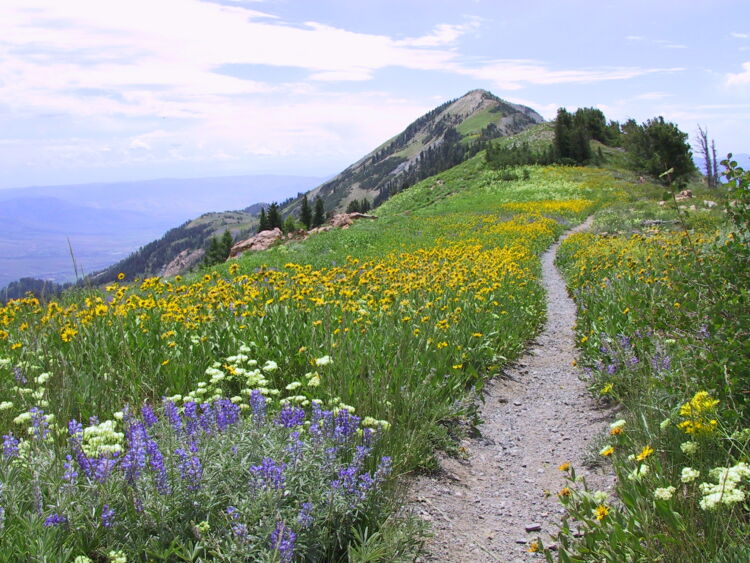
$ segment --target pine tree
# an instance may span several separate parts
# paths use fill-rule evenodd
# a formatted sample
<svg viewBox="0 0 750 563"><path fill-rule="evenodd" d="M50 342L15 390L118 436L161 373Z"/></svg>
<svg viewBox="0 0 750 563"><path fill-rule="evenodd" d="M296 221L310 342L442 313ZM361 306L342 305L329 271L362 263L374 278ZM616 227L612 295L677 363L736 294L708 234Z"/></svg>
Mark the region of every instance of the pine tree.
<svg viewBox="0 0 750 563"><path fill-rule="evenodd" d="M361 212L361 208L359 200L354 199L350 202L347 207L346 212L349 213Z"/></svg>
<svg viewBox="0 0 750 563"><path fill-rule="evenodd" d="M320 196L316 196L315 203L314 218L313 216L312 226L315 227L321 226L325 221L325 210L323 201Z"/></svg>
<svg viewBox="0 0 750 563"><path fill-rule="evenodd" d="M266 230L270 230L268 218L265 211L265 208L261 208L261 212L260 212L258 232L261 232Z"/></svg>
<svg viewBox="0 0 750 563"><path fill-rule="evenodd" d="M205 252L204 257L204 266L211 266L220 262L221 260L221 250L219 240L215 237L212 236L209 242L208 247Z"/></svg>
<svg viewBox="0 0 750 563"><path fill-rule="evenodd" d="M278 203L274 202L269 206L268 213L267 218L268 216L269 231L277 228L282 229L282 222Z"/></svg>
<svg viewBox="0 0 750 563"><path fill-rule="evenodd" d="M368 198L363 198L360 208L362 213L366 213L371 210L372 207L370 202Z"/></svg>
<svg viewBox="0 0 750 563"><path fill-rule="evenodd" d="M221 255L221 260L222 262L226 261L230 254L234 241L232 236L229 230L225 230L220 243Z"/></svg>
<svg viewBox="0 0 750 563"><path fill-rule="evenodd" d="M304 194L301 206L300 218L306 229L310 229L312 225L313 219L312 209L309 204L307 194Z"/></svg>

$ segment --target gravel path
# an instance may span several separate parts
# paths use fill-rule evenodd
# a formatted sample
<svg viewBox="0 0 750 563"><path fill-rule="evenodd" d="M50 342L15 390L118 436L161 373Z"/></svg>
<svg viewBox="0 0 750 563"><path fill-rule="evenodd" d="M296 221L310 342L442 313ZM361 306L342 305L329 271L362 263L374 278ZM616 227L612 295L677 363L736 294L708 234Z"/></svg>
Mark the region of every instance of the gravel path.
<svg viewBox="0 0 750 563"><path fill-rule="evenodd" d="M604 430L612 416L595 406L572 364L576 356L574 330L576 309L554 264L559 241L542 256L543 279L547 294L548 318L544 329L525 355L500 378L488 383L481 415L480 437L466 440L461 444L468 451L467 460L441 457L441 472L436 476L418 476L410 486L409 506L414 513L431 522L435 536L428 541L418 561L461 562L492 562L539 561L543 556L527 552L530 542L539 536L548 546L561 518L562 510L556 494L564 485L563 475L557 467L568 460L588 482L598 488L608 488L612 479L598 471L588 471L581 466L591 438ZM585 230L591 223L587 221L567 233Z"/></svg>

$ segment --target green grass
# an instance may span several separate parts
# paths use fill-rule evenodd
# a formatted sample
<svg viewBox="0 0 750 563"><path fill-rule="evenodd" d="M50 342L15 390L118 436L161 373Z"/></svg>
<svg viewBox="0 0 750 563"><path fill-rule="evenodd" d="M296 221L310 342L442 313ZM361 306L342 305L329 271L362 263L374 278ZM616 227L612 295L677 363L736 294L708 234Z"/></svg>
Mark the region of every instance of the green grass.
<svg viewBox="0 0 750 563"><path fill-rule="evenodd" d="M747 494L750 472L746 465L750 451L750 405L748 401L750 310L746 282L750 275L746 219L729 222L722 208L690 210L689 206L706 196L721 201L727 192L707 192L699 186L692 187L697 197L678 208L672 203L660 207L664 187L640 184L628 197L597 212L594 225L600 234L582 234L571 237L562 244L558 260L578 305L578 340L591 391L603 401L623 405L621 426L603 439L614 450L607 459L618 478L613 496L590 492L572 473L568 475L574 494L561 497L569 510L558 540L560 561L662 560L667 561L739 561L747 557L746 540L750 527L746 504L738 498ZM585 533L582 538L573 537L572 522ZM722 474L740 476L723 481Z"/></svg>

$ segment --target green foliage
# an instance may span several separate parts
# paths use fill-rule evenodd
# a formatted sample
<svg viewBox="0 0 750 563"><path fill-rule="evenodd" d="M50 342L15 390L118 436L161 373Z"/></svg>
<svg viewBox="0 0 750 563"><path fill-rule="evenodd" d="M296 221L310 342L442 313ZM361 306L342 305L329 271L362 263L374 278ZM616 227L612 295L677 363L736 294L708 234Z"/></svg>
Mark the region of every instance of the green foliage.
<svg viewBox="0 0 750 563"><path fill-rule="evenodd" d="M209 244L205 252L203 263L205 267L211 266L225 262L229 256L233 243L233 237L227 228L224 232L221 238L211 237Z"/></svg>
<svg viewBox="0 0 750 563"><path fill-rule="evenodd" d="M270 224L266 213L265 208L261 208L259 219L258 233L259 232L270 230Z"/></svg>
<svg viewBox="0 0 750 563"><path fill-rule="evenodd" d="M750 520L740 498L747 494L750 471L746 464L750 451L750 344L750 302L746 280L750 278L750 252L745 241L747 220L728 213L731 223L697 222L692 218L706 212L673 211L668 223L650 223L647 229L634 220L654 203L640 202L635 216L628 209L633 204L611 207L598 216L598 227L609 235L578 234L563 242L558 260L579 307L578 337L592 392L603 400L623 405L623 420L613 425L602 454L611 459L618 478L614 498L606 493L591 491L571 472L569 489L560 497L568 510L558 541L560 561L664 560L669 561L739 561L744 555ZM748 175L727 161L728 192L738 199L746 195ZM573 520L584 536L574 536ZM626 234L611 236L627 224ZM666 220L669 210L658 210Z"/></svg>
<svg viewBox="0 0 750 563"><path fill-rule="evenodd" d="M534 152L527 141L522 143L513 145L505 145L497 143L488 143L485 153L485 159L490 168L499 169L518 166L537 165L546 165L553 164L556 160L553 147L550 144L544 152Z"/></svg>
<svg viewBox="0 0 750 563"><path fill-rule="evenodd" d="M308 199L307 194L304 194L301 205L300 215L300 219L305 228L309 230L312 226L313 218L313 214Z"/></svg>
<svg viewBox="0 0 750 563"><path fill-rule="evenodd" d="M273 201L268 208L267 214L268 226L268 230L272 230L276 228L282 229L282 221L279 204Z"/></svg>
<svg viewBox="0 0 750 563"><path fill-rule="evenodd" d="M181 415L170 400L153 409L150 419L125 410L122 433L101 434L107 442L122 448L121 459L88 451L92 447L82 426L71 424L70 447L59 446L39 434L18 451L7 450L0 456L1 508L0 547L6 560L72 560L79 555L102 561L112 552L120 551L132 561L154 557L170 561L185 553L201 560L234 561L338 560L349 550L363 552L373 538L364 542L358 530L379 527L392 508L384 491L391 464L387 457L377 461L372 450L382 432L361 426L359 418L342 409L335 412L315 406L308 415L300 408L271 406L256 389L243 416L241 407L225 398L201 405L187 402ZM401 537L390 543L389 549L396 553L408 547L409 539ZM51 420L42 414L38 418L40 433ZM54 460L67 457L66 466Z"/></svg>
<svg viewBox="0 0 750 563"><path fill-rule="evenodd" d="M588 163L592 156L590 144L591 134L587 128L588 119L584 118L578 119L563 108L559 108L555 123L555 152L557 157L562 163L583 164Z"/></svg>
<svg viewBox="0 0 750 563"><path fill-rule="evenodd" d="M316 196L315 201L314 209L314 213L312 221L312 226L313 228L321 226L326 221L324 202L320 196Z"/></svg>
<svg viewBox="0 0 750 563"><path fill-rule="evenodd" d="M291 214L285 220L282 227L282 231L285 233L291 233L297 231L299 231L302 227L301 223L296 220Z"/></svg>
<svg viewBox="0 0 750 563"><path fill-rule="evenodd" d="M675 124L666 121L660 116L639 125L630 119L623 128L624 132L623 143L628 152L630 165L633 170L645 172L653 177L659 177L664 184L680 183L688 179L696 170L693 161L687 133L682 132Z"/></svg>
<svg viewBox="0 0 750 563"><path fill-rule="evenodd" d="M367 213L371 208L371 204L369 199L365 197L361 200L352 200L348 205L346 211L348 213L352 213L356 212L361 213Z"/></svg>

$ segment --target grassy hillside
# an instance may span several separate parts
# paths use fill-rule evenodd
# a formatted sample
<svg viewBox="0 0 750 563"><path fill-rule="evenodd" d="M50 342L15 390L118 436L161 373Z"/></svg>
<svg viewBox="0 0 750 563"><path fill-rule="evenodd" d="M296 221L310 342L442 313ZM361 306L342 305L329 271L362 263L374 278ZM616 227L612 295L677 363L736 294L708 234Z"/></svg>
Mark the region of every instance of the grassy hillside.
<svg viewBox="0 0 750 563"><path fill-rule="evenodd" d="M500 372L537 332L544 317L544 296L539 281L539 255L562 231L598 209L598 226L611 234L589 241L572 238L562 262L582 306L581 343L594 370L603 342L644 327L630 312L646 307L640 285L627 284L616 268L638 264L644 245L619 246L617 230L644 230L643 219L656 212L661 220L674 221L678 216L648 201L661 195L663 188L629 181L630 176L602 168L528 167L528 180L504 181L502 172L487 169L482 154L394 196L376 211L378 219L249 255L197 275L169 279L119 279L100 292L72 293L44 306L31 297L0 308L0 423L4 436L0 481L6 484L0 504L4 511L0 548L18 559L131 556L159 559L275 560L410 560L420 537L413 521L394 516L399 474L432 465L434 448L451 448L456 434L474 419L473 403L486 378ZM703 311L699 292L682 295L675 279L656 301L660 347L703 326L691 314ZM692 384L672 388L678 373L647 403L668 410L699 389ZM638 387L592 374L592 389L622 401ZM687 211L703 232L724 227L722 214ZM710 250L716 235L690 238L693 244ZM701 387L715 397L719 371ZM603 287L582 301L585 282ZM610 287L633 293L600 299ZM574 554L576 542L565 538L562 552ZM738 397L732 389L720 399L728 404ZM683 260L680 271L693 272L697 266ZM665 234L679 246L684 235ZM650 356L641 357L639 366L651 365ZM660 280L664 274L638 274Z"/></svg>
<svg viewBox="0 0 750 563"><path fill-rule="evenodd" d="M226 506L240 506L243 526L251 526L251 514L265 514L251 532L270 539L277 524L268 519L278 513L297 537L299 552L341 554L357 543L355 531L391 523L387 509L363 491L355 506L342 498L341 513L317 512L315 532L286 518L306 502L318 503L336 477L328 463L313 455L299 477L317 475L320 493L291 489L282 498L258 507L251 498L224 489L222 476L260 463L292 463L283 446L293 430L303 447L314 451L318 440L297 426L304 419L353 412L380 438L357 464L359 472L374 471L383 455L394 474L429 465L435 446L449 447L455 421L473 416L468 399L533 337L544 315L538 256L568 224L579 221L609 195L615 182L605 172L580 169L533 169L528 183L500 182L479 156L392 199L378 211L380 219L240 259L197 277L117 281L100 292L68 294L61 302L42 306L32 299L12 302L0 312L0 375L4 381L0 424L7 433L10 454L17 436L23 440L2 463L3 482L32 483L40 466L51 481L42 487L42 509L35 512L34 494L14 493L6 510L4 549L29 554L71 552L95 555L121 549L133 555L140 549L198 549L189 522L208 521L201 553L219 558L238 553ZM186 435L192 415L220 406L220 396L234 401L222 407L233 422L220 428L210 422ZM159 449L161 463L144 462L134 476L123 456L138 450L138 434ZM263 400L277 437L260 442L252 440L258 400ZM53 481L63 473L66 452L79 473L75 486L61 489ZM172 533L145 526L140 510L161 518ZM240 468L227 453L249 432ZM203 512L186 508L185 501L197 495L212 502ZM116 526L102 528L101 514L105 504L118 515ZM20 541L31 529L43 539L34 547ZM154 411L158 421L147 427L137 413ZM302 407L303 419L285 426L290 411ZM101 480L91 466L109 463L114 465ZM85 421L94 416L87 429L67 425L67 420ZM251 549L276 551L265 540ZM329 415L308 411L313 403ZM345 449L337 463L349 463ZM65 525L45 525L60 519L65 517ZM382 470L382 487L391 487ZM402 550L405 540L390 548ZM33 461L47 455L42 466Z"/></svg>

